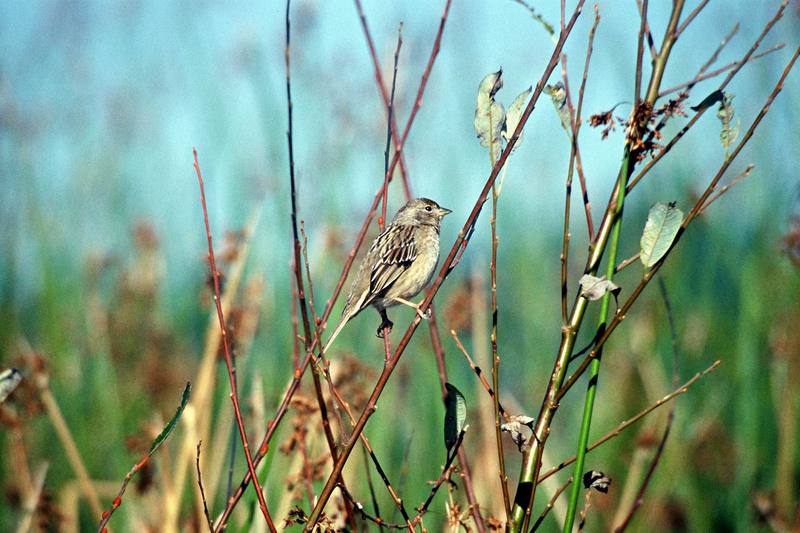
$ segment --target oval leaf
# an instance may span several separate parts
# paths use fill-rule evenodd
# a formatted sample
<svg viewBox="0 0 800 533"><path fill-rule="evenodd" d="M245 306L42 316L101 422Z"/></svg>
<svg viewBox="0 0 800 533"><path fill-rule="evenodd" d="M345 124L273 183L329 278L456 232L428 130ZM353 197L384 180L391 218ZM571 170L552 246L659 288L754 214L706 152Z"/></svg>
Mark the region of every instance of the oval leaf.
<svg viewBox="0 0 800 533"><path fill-rule="evenodd" d="M518 95L509 107L506 113L506 120L502 130L502 136L507 142L515 132L532 91L532 87L530 87ZM522 131L513 148L515 150L519 147L522 141Z"/></svg>
<svg viewBox="0 0 800 533"><path fill-rule="evenodd" d="M683 220L683 213L676 207L675 202L668 203L657 203L651 209L640 242L641 249L640 254L641 261L646 268L650 268L666 254L673 242Z"/></svg>
<svg viewBox="0 0 800 533"><path fill-rule="evenodd" d="M446 408L444 423L444 436L446 449L449 451L458 441L459 435L465 426L466 418L466 402L461 392L454 386L446 382L445 410Z"/></svg>
<svg viewBox="0 0 800 533"><path fill-rule="evenodd" d="M0 404L4 401L19 384L22 380L22 376L15 368L11 368L0 373Z"/></svg>
<svg viewBox="0 0 800 533"><path fill-rule="evenodd" d="M178 408L172 418L164 428L161 433L157 436L151 445L148 455L152 455L169 436L174 429L181 416L183 411L187 404L191 393L191 383L188 381L183 392L181 402Z"/></svg>
<svg viewBox="0 0 800 533"><path fill-rule="evenodd" d="M558 82L553 85L546 85L544 89L545 94L549 95L558 115L562 125L562 127L568 135L571 135L571 117L567 102L565 86L562 82Z"/></svg>
<svg viewBox="0 0 800 533"><path fill-rule="evenodd" d="M502 69L484 77L480 84L478 89L474 122L474 128L482 146L491 147L496 158L500 153L500 138L502 129L505 122L505 112L501 103L495 101L495 95L503 85Z"/></svg>

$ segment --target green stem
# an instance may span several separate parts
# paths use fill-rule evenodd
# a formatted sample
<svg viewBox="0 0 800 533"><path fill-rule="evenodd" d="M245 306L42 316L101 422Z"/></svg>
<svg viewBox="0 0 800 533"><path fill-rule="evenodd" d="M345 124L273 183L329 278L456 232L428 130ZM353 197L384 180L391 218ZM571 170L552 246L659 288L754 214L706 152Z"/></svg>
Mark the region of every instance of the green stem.
<svg viewBox="0 0 800 533"><path fill-rule="evenodd" d="M601 354L592 360L589 372L589 383L585 400L574 471L572 479L578 480L572 484L563 531L569 533L572 529L581 493L583 487L581 481L584 468L594 403L599 375ZM623 207L627 182L631 174L630 151L626 149L619 177L623 182L618 184L618 197L610 239L606 272L606 278L610 280L614 274L620 234ZM600 330L604 329L607 321L611 295L608 291L602 298L598 324Z"/></svg>
<svg viewBox="0 0 800 533"><path fill-rule="evenodd" d="M580 483L585 465L585 460L599 376L602 351L596 357L592 360L589 371L589 378L580 431L573 477L575 481L572 485L568 507L563 529L563 533L571 533L582 488ZM615 270L626 188L635 164L631 164L630 144L626 143L622 165L617 181L616 198L613 208L612 224L606 270L606 278L611 281ZM683 0L675 0L671 15L661 48L653 63L653 69L645 100L651 106L655 104L669 55L677 36L676 32L684 2ZM607 293L602 297L598 323L599 331L603 331L607 323L611 294ZM639 82L637 78L636 98L638 102L639 94ZM638 138L642 132L634 130L634 138Z"/></svg>

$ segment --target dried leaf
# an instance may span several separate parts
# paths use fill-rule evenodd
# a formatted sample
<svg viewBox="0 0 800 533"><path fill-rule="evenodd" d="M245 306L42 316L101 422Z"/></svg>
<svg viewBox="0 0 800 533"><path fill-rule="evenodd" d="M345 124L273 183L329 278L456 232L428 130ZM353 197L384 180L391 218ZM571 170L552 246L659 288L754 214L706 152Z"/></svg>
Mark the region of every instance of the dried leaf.
<svg viewBox="0 0 800 533"><path fill-rule="evenodd" d="M178 408L172 418L153 442L147 455L152 455L169 436L177 424L190 397L191 391L191 383L188 381L183 392L181 402Z"/></svg>
<svg viewBox="0 0 800 533"><path fill-rule="evenodd" d="M566 91L562 82L558 82L553 85L545 85L544 92L549 95L559 117L563 128L569 136L571 133L571 119L569 110L566 103Z"/></svg>
<svg viewBox="0 0 800 533"><path fill-rule="evenodd" d="M581 295L591 301L600 299L605 293L610 292L615 295L621 290L620 287L615 284L604 276L599 278L588 274L584 274L579 281L581 289Z"/></svg>
<svg viewBox="0 0 800 533"><path fill-rule="evenodd" d="M698 105L691 107L692 111L698 112L707 109L716 103L722 101L724 96L722 91L716 90L702 100Z"/></svg>
<svg viewBox="0 0 800 533"><path fill-rule="evenodd" d="M454 386L447 382L445 385L447 393L445 397L445 406L446 410L444 422L444 435L446 450L451 450L458 440L459 435L465 426L467 409L464 397L460 391Z"/></svg>
<svg viewBox="0 0 800 533"><path fill-rule="evenodd" d="M591 488L603 493L607 493L612 480L602 472L593 470L585 472L582 479L584 487L588 489Z"/></svg>
<svg viewBox="0 0 800 533"><path fill-rule="evenodd" d="M683 213L677 208L675 202L668 203L657 203L651 208L640 242L641 249L640 258L645 268L650 268L655 264L667 253L675 238L683 220Z"/></svg>
<svg viewBox="0 0 800 533"><path fill-rule="evenodd" d="M722 126L720 133L720 141L727 155L730 145L734 143L738 136L740 123L738 119L734 123L735 111L732 102L734 95L725 92L717 112L717 117L721 120Z"/></svg>
<svg viewBox="0 0 800 533"><path fill-rule="evenodd" d="M22 375L14 367L3 371L0 375L0 403L2 403L14 390L22 380Z"/></svg>
<svg viewBox="0 0 800 533"><path fill-rule="evenodd" d="M509 417L509 421L501 425L501 431L508 432L513 440L517 445L520 451L524 453L526 451L529 434L532 434L534 419L531 417L523 415L514 415L514 416ZM523 432L524 427L528 428L529 432Z"/></svg>
<svg viewBox="0 0 800 533"><path fill-rule="evenodd" d="M516 130L528 100L532 91L532 87L530 87L518 95L509 107L506 113L506 120L502 130L502 137L507 143ZM522 131L512 150L516 150L520 145L522 141Z"/></svg>
<svg viewBox="0 0 800 533"><path fill-rule="evenodd" d="M505 122L505 112L501 103L495 101L495 95L503 85L502 69L484 77L479 86L474 121L474 128L482 146L491 148L495 157L499 156L501 149L501 132Z"/></svg>

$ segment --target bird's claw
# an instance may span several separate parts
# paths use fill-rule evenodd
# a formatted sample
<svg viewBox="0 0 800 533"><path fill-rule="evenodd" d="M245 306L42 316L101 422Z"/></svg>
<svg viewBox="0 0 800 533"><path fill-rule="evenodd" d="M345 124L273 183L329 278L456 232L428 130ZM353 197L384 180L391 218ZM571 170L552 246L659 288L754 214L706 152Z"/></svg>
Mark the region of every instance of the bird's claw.
<svg viewBox="0 0 800 533"><path fill-rule="evenodd" d="M385 318L381 323L377 329L376 334L377 338L384 338L384 330L387 333L391 331L393 327L393 322Z"/></svg>

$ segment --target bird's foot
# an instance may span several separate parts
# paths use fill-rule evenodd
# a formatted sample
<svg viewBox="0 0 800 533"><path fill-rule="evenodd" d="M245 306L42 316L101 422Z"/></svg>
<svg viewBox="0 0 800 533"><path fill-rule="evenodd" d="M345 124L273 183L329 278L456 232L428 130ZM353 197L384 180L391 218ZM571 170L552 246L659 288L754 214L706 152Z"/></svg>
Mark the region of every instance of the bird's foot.
<svg viewBox="0 0 800 533"><path fill-rule="evenodd" d="M384 338L385 333L390 333L393 327L393 322L388 319L389 318L384 317L381 323L377 329L376 334L378 338Z"/></svg>
<svg viewBox="0 0 800 533"><path fill-rule="evenodd" d="M401 298L395 297L394 300L399 303L406 305L414 309L417 314L421 319L426 320L430 319L432 314L430 307L423 312L421 309L422 303L416 304L407 300Z"/></svg>

